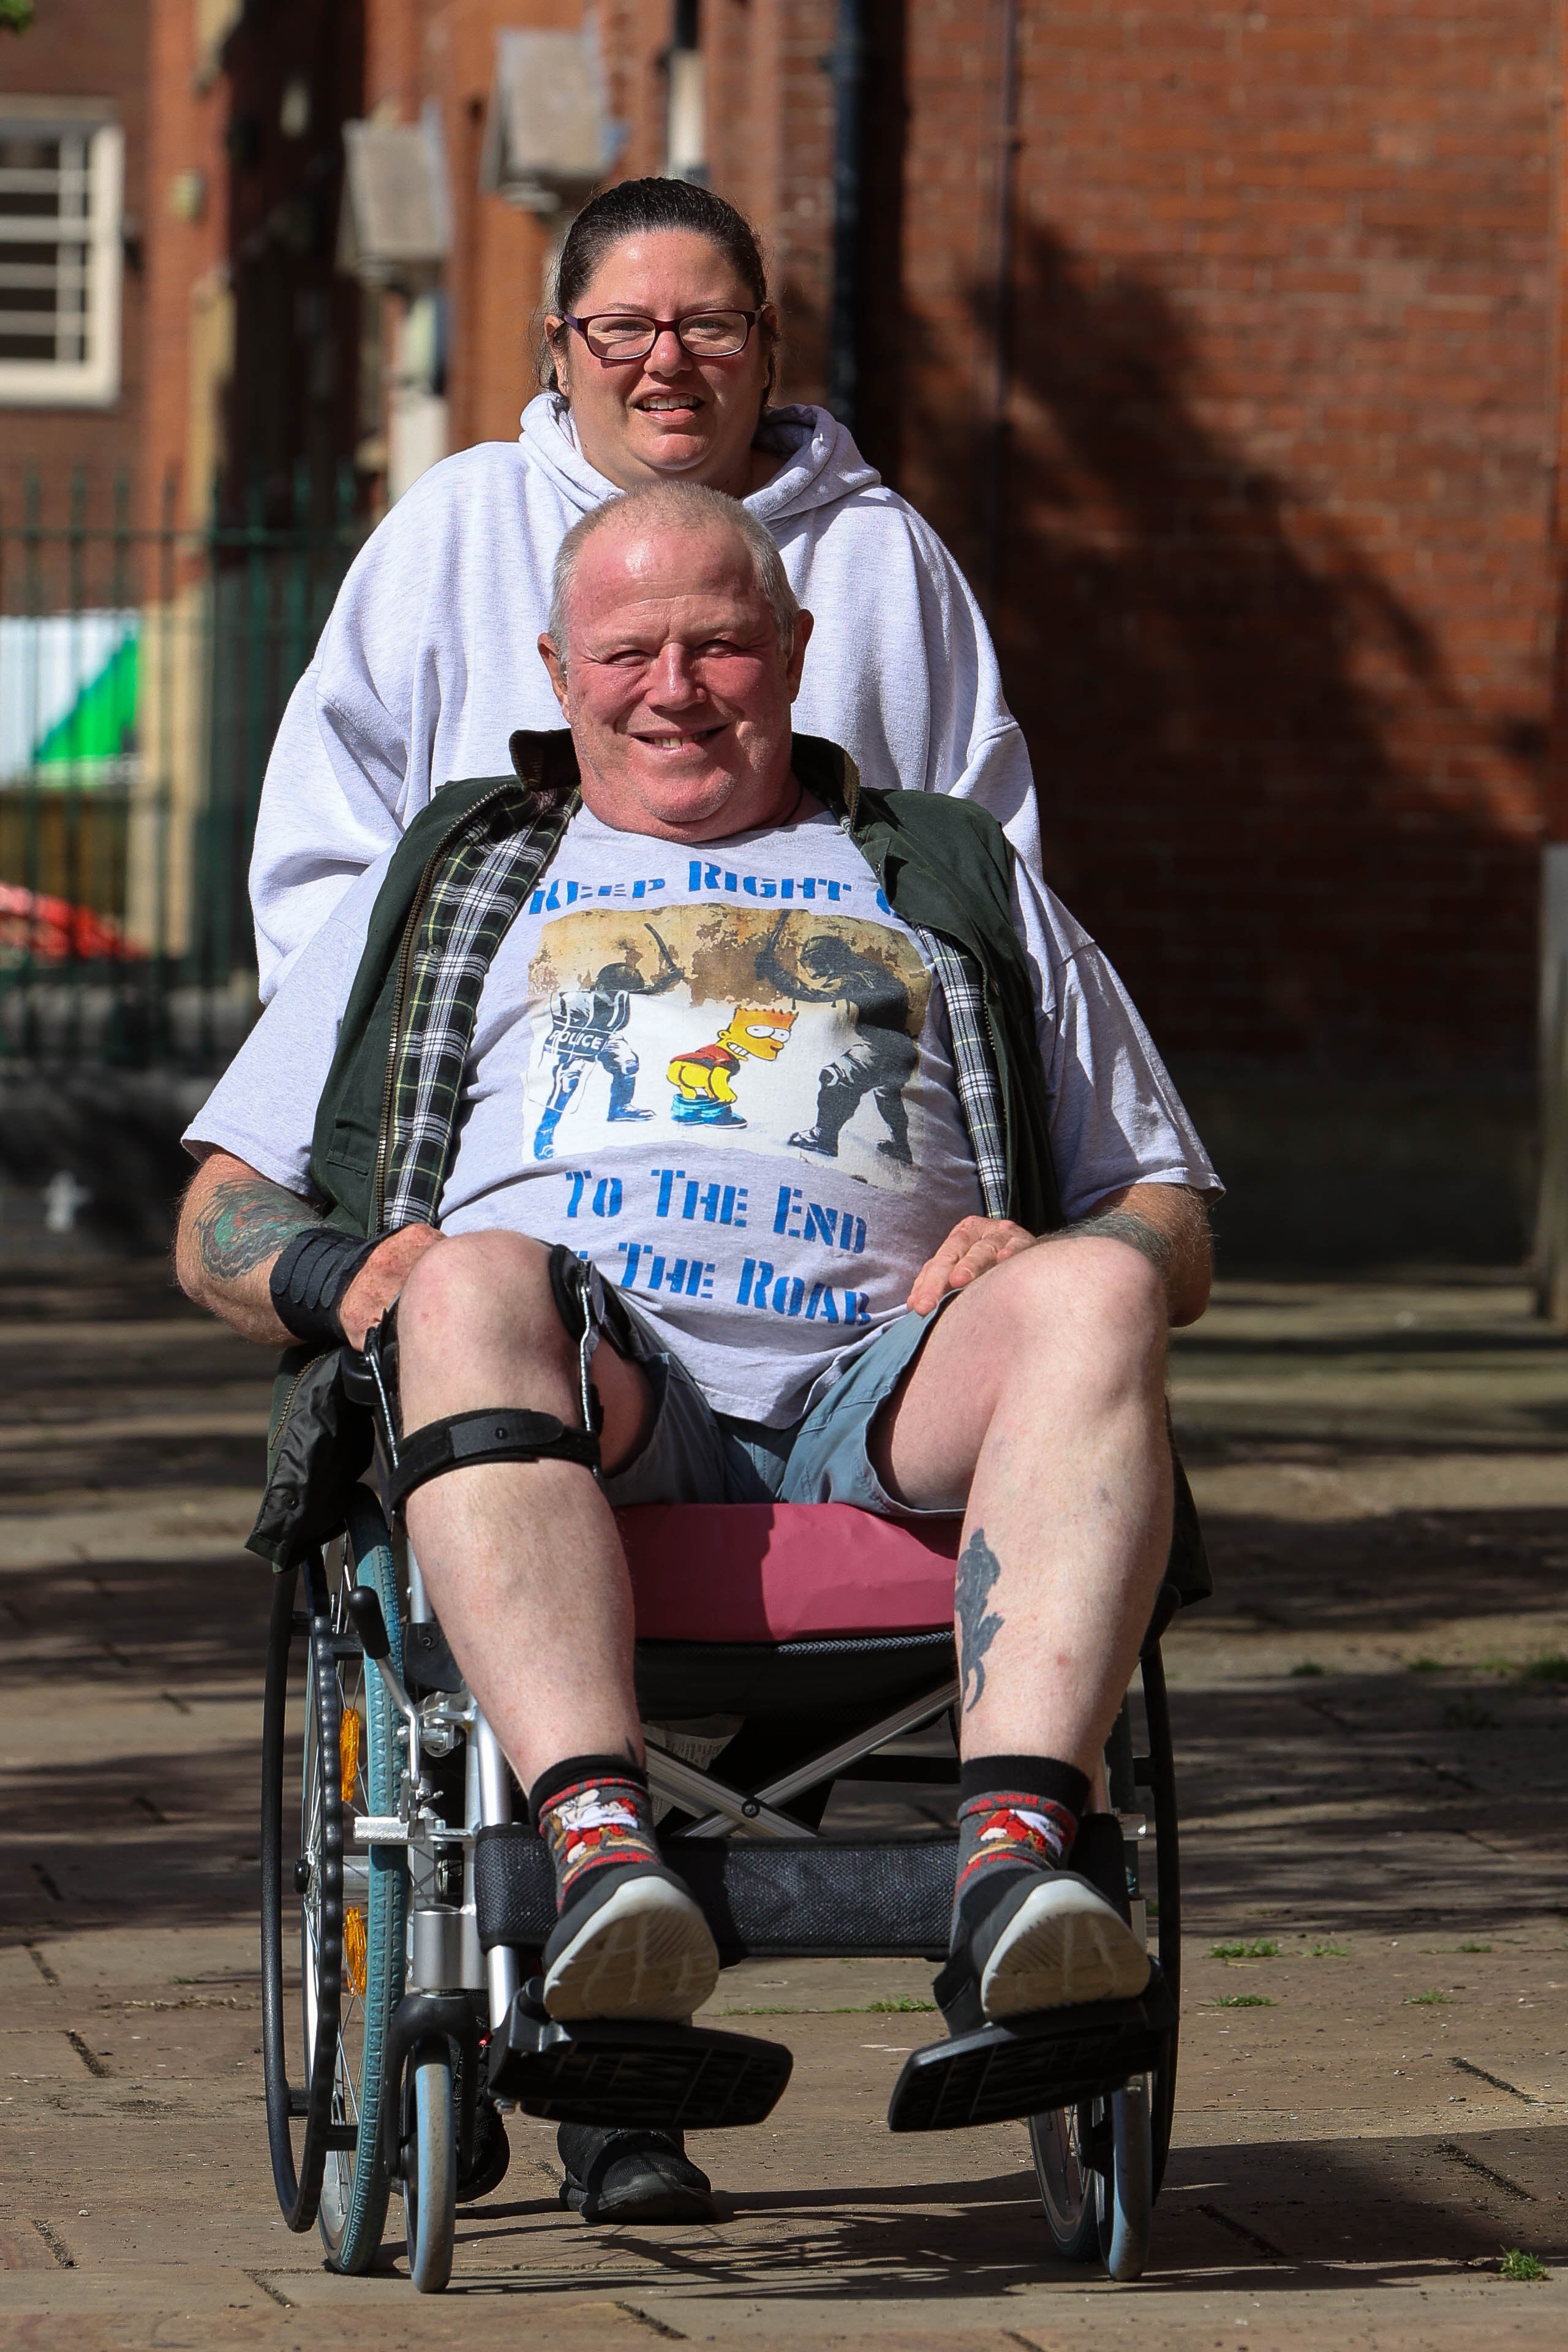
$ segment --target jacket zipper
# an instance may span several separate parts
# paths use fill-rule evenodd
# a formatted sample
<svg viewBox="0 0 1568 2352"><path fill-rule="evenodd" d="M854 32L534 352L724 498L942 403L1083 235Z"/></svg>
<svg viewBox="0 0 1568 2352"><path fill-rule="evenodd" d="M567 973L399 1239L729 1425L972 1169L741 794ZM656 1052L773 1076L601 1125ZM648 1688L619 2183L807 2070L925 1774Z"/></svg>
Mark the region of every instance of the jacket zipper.
<svg viewBox="0 0 1568 2352"><path fill-rule="evenodd" d="M1004 1208L1004 1215L1009 1214L1013 1206L1012 1189L1013 1155L1011 1107L1007 1090L1003 1083L1003 1067L998 1034L991 1009L989 983L983 972L983 1006L992 1049L993 1067L996 1081L997 1097L1003 1129L1004 1159L1008 1179L1009 1195Z"/></svg>
<svg viewBox="0 0 1568 2352"><path fill-rule="evenodd" d="M400 952L374 1168L367 1238L380 1238L384 1213L384 1188L390 1143L390 1121L415 934L437 863L460 835L504 793L517 788L510 779L479 802L433 848L424 868L405 927Z"/></svg>
<svg viewBox="0 0 1568 2352"><path fill-rule="evenodd" d="M287 1392L268 1452L275 1457L281 1444L300 1387L307 1373L324 1351L319 1349L297 1372Z"/></svg>

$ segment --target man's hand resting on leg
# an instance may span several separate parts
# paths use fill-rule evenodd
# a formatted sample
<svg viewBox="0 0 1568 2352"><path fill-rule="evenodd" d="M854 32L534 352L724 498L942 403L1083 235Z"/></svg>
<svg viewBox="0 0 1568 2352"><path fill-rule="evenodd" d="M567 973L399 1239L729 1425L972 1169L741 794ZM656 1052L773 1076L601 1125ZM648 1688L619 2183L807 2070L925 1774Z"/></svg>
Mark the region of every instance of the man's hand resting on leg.
<svg viewBox="0 0 1568 2352"><path fill-rule="evenodd" d="M1113 1239L1136 1249L1154 1265L1166 1285L1171 1325L1178 1328L1198 1319L1206 1305L1212 1264L1207 1213L1201 1199L1184 1185L1147 1185L1124 1187L1099 1201L1085 1217L1038 1239L1013 1221L975 1216L962 1220L916 1276L906 1303L915 1313L929 1314L949 1290L963 1289L1009 1257L1046 1243L1085 1237Z"/></svg>
<svg viewBox="0 0 1568 2352"><path fill-rule="evenodd" d="M270 1295L270 1276L280 1255L299 1235L321 1228L322 1221L309 1201L268 1179L232 1154L214 1150L204 1160L184 1195L174 1248L176 1277L190 1298L218 1315L247 1339L273 1347L289 1347L298 1338L279 1318ZM394 1303L416 1262L442 1239L433 1227L414 1223L384 1237L355 1274L340 1305L339 1317L348 1344L361 1349L368 1330Z"/></svg>

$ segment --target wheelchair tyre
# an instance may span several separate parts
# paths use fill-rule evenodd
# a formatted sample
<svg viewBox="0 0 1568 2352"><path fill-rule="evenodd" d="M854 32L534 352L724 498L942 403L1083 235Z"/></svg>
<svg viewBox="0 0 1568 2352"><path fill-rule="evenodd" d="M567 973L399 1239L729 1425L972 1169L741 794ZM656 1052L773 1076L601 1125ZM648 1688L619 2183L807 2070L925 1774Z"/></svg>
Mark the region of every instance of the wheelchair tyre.
<svg viewBox="0 0 1568 2352"><path fill-rule="evenodd" d="M1089 2126L1089 2102L1030 2117L1026 2127L1047 2224L1058 2258L1079 2263L1097 2259L1100 2249L1095 2192L1096 2176L1086 2160L1084 2150Z"/></svg>
<svg viewBox="0 0 1568 2352"><path fill-rule="evenodd" d="M356 2127L355 2146L327 2155L318 2220L331 2269L355 2275L370 2267L381 2244L390 2192L390 2168L384 2153L384 2043L388 2023L404 1990L407 1897L406 1860L397 1848L371 1847L344 1897L344 1952L333 2119ZM342 1706L356 1709L362 1727L352 1797L343 1797L350 1761L340 1737L341 1786L350 1840L353 1812L392 1813L397 1810L403 1759L395 1738L398 1722L379 1673L353 1650L337 1663ZM341 1633L348 1628L344 1598L350 1580L375 1590L391 1638L393 1666L402 1672L401 1617L395 1564L384 1521L369 1495L351 1504L343 1574L333 1594L333 1619Z"/></svg>
<svg viewBox="0 0 1568 2352"><path fill-rule="evenodd" d="M457 2183L457 2142L454 2074L447 2045L416 2048L408 2062L405 2111L411 2126L404 2150L406 2241L410 2276L417 2290L424 2294L443 2292L450 2279L455 2237Z"/></svg>
<svg viewBox="0 0 1568 2352"><path fill-rule="evenodd" d="M385 1526L367 1495L341 1570L330 1576L318 1558L307 1569L308 1613L295 1612L296 1574L280 1575L275 1591L264 1731L262 1849L264 2046L269 2136L278 2195L289 2227L300 2231L318 2221L331 2270L353 2273L369 2268L382 2240L390 2185L381 2138L384 2032L403 1989L406 1909L406 1866L398 1850L374 1849L363 1863L352 1844L355 1811L395 1811L400 1759L394 1740L395 1721L378 1674L370 1674L343 1608L348 1559L358 1560L358 1579L376 1588L398 1659L400 1614ZM291 1657L296 1642L305 1646L305 1738L296 1839L285 1801L286 1718ZM305 2092L291 2089L288 2077L289 2010L281 1972L285 1909L298 1904ZM290 2117L305 2116L304 2147L295 2173Z"/></svg>

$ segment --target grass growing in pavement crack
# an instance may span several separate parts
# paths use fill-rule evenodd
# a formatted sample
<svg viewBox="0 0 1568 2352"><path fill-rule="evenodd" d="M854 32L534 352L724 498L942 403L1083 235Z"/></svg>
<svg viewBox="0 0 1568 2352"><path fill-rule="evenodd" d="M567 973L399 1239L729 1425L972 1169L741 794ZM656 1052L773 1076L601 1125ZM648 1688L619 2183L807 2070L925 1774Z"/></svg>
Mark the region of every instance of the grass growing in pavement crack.
<svg viewBox="0 0 1568 2352"><path fill-rule="evenodd" d="M1449 1729L1498 1729L1500 1720L1487 1709L1469 1700L1462 1700L1445 1706L1440 1719L1442 1727Z"/></svg>
<svg viewBox="0 0 1568 2352"><path fill-rule="evenodd" d="M1447 2005L1449 2000L1449 1994L1438 1989L1430 1989L1405 1998L1405 2005Z"/></svg>
<svg viewBox="0 0 1568 2352"><path fill-rule="evenodd" d="M1215 1998L1208 2006L1226 2009L1263 2007L1276 2005L1269 1997L1253 1994L1233 1994Z"/></svg>
<svg viewBox="0 0 1568 2352"><path fill-rule="evenodd" d="M1534 2283L1546 2279L1550 2274L1545 2264L1535 2255L1517 2248L1503 2250L1500 2268L1501 2276L1506 2280L1517 2283Z"/></svg>
<svg viewBox="0 0 1568 2352"><path fill-rule="evenodd" d="M1263 1937L1250 1940L1215 1944L1211 1948L1211 1956L1223 1960L1271 1958L1279 1956L1280 1947L1276 1939Z"/></svg>
<svg viewBox="0 0 1568 2352"><path fill-rule="evenodd" d="M1459 1952L1465 1954L1489 1954L1494 1948L1490 1942L1468 1941L1460 1944L1458 1948Z"/></svg>
<svg viewBox="0 0 1568 2352"><path fill-rule="evenodd" d="M1310 1948L1310 1957L1318 1958L1342 1958L1351 1956L1348 1948L1331 1942L1314 1943Z"/></svg>

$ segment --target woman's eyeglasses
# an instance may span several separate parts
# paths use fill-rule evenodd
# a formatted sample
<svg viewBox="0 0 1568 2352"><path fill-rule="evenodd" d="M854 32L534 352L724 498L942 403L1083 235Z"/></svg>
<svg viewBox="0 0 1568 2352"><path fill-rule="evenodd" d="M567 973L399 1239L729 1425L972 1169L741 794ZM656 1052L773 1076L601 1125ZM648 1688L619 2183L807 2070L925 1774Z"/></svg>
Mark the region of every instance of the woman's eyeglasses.
<svg viewBox="0 0 1568 2352"><path fill-rule="evenodd" d="M673 331L685 352L696 359L716 359L737 355L746 347L761 310L725 310L698 311L675 320L658 320L637 313L605 313L584 318L567 316L563 322L581 335L593 357L609 363L632 362L648 356L663 331Z"/></svg>

